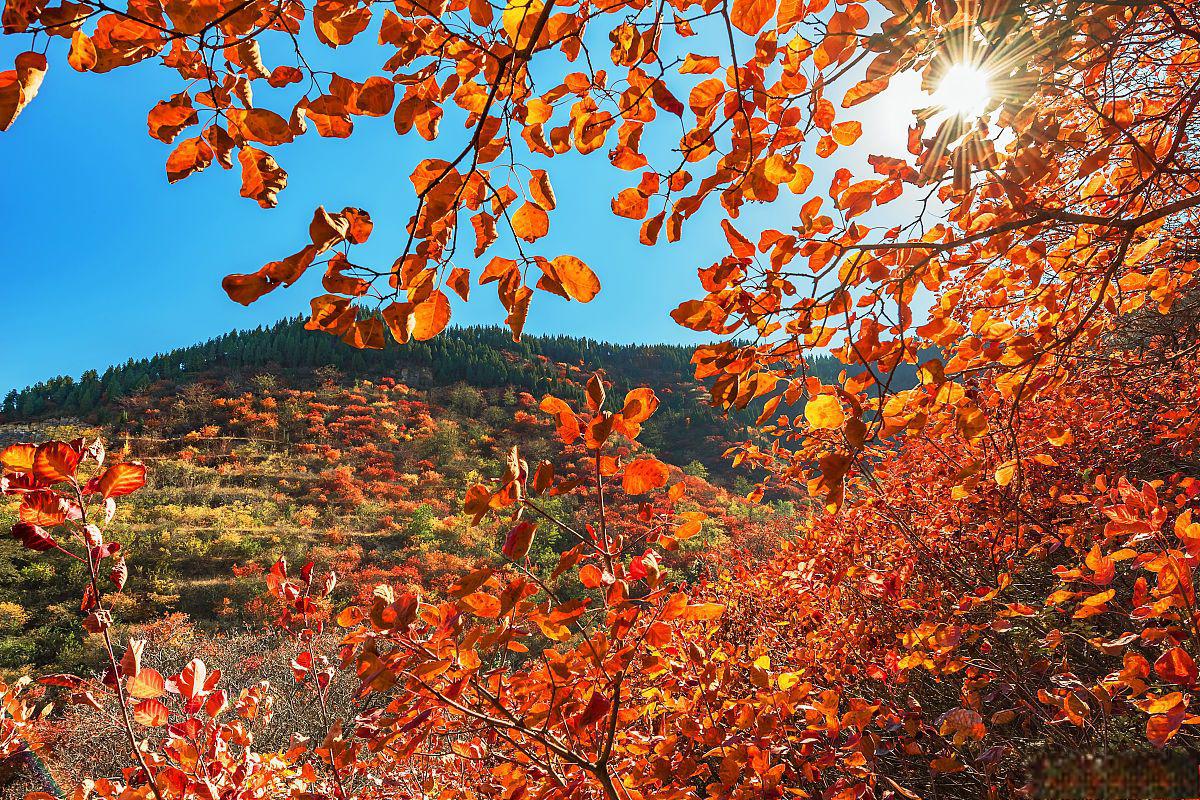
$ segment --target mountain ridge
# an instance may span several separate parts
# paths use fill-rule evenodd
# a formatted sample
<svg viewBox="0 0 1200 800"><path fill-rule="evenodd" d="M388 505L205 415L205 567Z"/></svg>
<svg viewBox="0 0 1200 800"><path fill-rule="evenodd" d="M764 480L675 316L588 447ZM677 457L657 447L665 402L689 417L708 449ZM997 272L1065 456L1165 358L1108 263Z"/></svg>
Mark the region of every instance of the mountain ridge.
<svg viewBox="0 0 1200 800"><path fill-rule="evenodd" d="M334 367L353 377L393 377L415 386L443 386L462 381L478 388L509 386L530 391L571 391L562 368L586 370L604 369L608 378L621 386L638 383L652 385L655 378L670 376L669 383L691 380L691 346L670 344L626 345L561 335L527 336L514 343L507 330L498 326L452 327L434 339L382 350L355 350L330 337L303 329L303 318L295 317L252 329L236 330L196 344L110 366L102 374L97 368L85 371L78 378L62 375L9 391L0 404L0 421L9 422L68 417L106 420L105 411L122 398L135 394L160 380L185 381L210 372L234 373L259 369L305 372ZM810 371L825 380L833 380L844 366L830 355L811 358Z"/></svg>

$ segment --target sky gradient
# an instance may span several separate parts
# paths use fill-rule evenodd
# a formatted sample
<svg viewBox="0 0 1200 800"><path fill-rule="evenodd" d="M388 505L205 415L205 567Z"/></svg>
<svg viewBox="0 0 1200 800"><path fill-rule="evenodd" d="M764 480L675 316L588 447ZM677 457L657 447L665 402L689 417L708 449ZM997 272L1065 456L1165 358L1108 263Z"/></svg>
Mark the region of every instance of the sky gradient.
<svg viewBox="0 0 1200 800"><path fill-rule="evenodd" d="M462 146L465 131L448 116L437 143L395 135L391 116L355 119L355 134L348 140L322 139L312 131L273 152L290 177L276 209L264 210L239 194L241 171L212 168L169 186L163 165L171 147L148 137L145 118L150 106L179 89L179 77L151 61L103 75L74 73L58 50L51 50L51 66L39 94L0 141L0 228L7 255L0 299L11 320L0 366L0 393L60 374L72 375L201 341L235 328L246 328L307 312L309 298L320 293L320 269L246 308L231 302L219 286L224 274L250 271L293 252L307 241L307 226L316 205L364 207L376 221L372 240L350 254L355 263L390 264L403 245L403 228L414 207L409 174L417 160ZM536 293L526 329L528 333L567 333L618 342L696 342L696 337L670 320L670 309L699 292L695 271L728 253L714 201L685 225L683 242L649 248L638 244L638 222L612 216L609 198L637 180L637 173L619 173L600 152L586 158L571 155L526 162L549 169L560 207L551 214L551 233L532 249L550 256L568 252L584 259L600 276L603 291L591 304L570 303L543 292ZM894 91L864 108L865 136L855 148L820 166L815 186L827 186L833 170L867 153L902 150L910 103ZM474 287L469 305L454 299L454 324L500 323L505 316L492 286ZM325 51L326 64L360 80L379 71L370 66L379 53L368 46ZM764 226L789 228L797 206L789 200L750 208L742 215L748 233ZM476 260L462 247L456 262L477 274L498 247ZM268 89L261 102L286 116L290 105ZM11 64L17 44L0 41L0 64Z"/></svg>

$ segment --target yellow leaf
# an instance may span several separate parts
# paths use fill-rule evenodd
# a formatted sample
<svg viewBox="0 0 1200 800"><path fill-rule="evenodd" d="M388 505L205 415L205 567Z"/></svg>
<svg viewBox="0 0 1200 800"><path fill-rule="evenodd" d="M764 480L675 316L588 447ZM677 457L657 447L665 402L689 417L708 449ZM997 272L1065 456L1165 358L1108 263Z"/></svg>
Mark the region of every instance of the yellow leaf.
<svg viewBox="0 0 1200 800"><path fill-rule="evenodd" d="M811 428L816 429L834 429L839 428L845 423L845 415L840 402L834 395L824 394L811 399L806 405L804 411L805 417Z"/></svg>
<svg viewBox="0 0 1200 800"><path fill-rule="evenodd" d="M502 14L502 26L513 42L514 47L521 48L526 45L538 18L544 9L544 3L540 0L510 0Z"/></svg>

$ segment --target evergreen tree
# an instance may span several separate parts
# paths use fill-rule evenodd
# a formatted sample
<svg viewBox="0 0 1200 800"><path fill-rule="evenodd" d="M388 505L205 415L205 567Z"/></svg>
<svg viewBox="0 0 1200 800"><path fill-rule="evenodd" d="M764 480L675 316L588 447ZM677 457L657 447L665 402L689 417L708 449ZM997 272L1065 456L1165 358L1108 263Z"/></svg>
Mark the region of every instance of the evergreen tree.
<svg viewBox="0 0 1200 800"><path fill-rule="evenodd" d="M87 370L78 381L63 375L8 394L0 408L0 418L10 421L69 416L111 420L117 413L117 402L162 381L169 392L172 385L209 375L223 379L233 375L274 370L293 374L295 386L313 382L312 371L331 366L351 380L395 376L423 388L463 382L480 389L505 387L535 394L554 393L574 402L582 401L582 381L594 370L603 369L617 396L638 385L662 386L693 385L690 347L666 345L621 345L570 336L528 336L514 343L508 330L495 325L451 329L431 340L377 351L355 350L334 338L305 330L301 317L250 330L234 331L197 345L106 368L101 376L96 370ZM680 433L667 435L694 437L702 434L696 420L716 418L716 411L702 410L689 391L665 392L659 418L672 418ZM832 383L847 367L828 355L810 359L807 373ZM899 374L900 383L914 385L915 367Z"/></svg>

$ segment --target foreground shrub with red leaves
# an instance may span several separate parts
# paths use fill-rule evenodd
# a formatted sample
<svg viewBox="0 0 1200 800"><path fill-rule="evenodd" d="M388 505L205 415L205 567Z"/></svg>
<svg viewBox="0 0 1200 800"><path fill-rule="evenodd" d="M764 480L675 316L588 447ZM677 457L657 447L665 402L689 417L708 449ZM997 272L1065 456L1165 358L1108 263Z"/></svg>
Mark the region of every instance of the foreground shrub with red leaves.
<svg viewBox="0 0 1200 800"><path fill-rule="evenodd" d="M44 558L73 558L84 568L80 624L102 644L106 659L97 678L54 674L4 692L4 754L38 746L51 722L32 719L33 702L54 719L68 703L103 721L127 756L122 769L81 784L77 797L603 797L609 798L780 797L1014 797L1030 790L1029 764L1051 750L1085 754L1101 747L1192 748L1199 634L1193 578L1200 554L1196 419L1179 411L1197 402L1193 359L1182 359L1154 393L1130 393L1140 373L1097 363L1078 381L1025 406L1019 421L963 418L960 406L932 402L917 431L869 451L845 480L846 505L835 515L815 504L771 553L737 547L705 555L707 577L690 586L664 579L664 565L700 525L672 468L636 451L636 437L658 403L652 391L639 388L614 404L598 375L588 384L585 409L544 398L567 453L590 452L588 471L525 462L514 449L497 481L468 487L466 513L508 520L496 562L477 565L440 596L409 586L379 585L367 600L343 607L335 602L336 575L308 564L296 572L280 561L265 578L276 605L274 683L222 681L220 644L166 674L140 638L119 639L107 599L128 578L122 548L106 528L120 497L142 486L140 464L107 465L99 442L49 442L4 450L4 491L22 501L13 535ZM528 557L540 532L555 526L575 543L549 568ZM591 505L590 521L581 525L549 513L552 499L573 492ZM273 706L299 697L311 713L291 730L270 729ZM786 480L791 454L749 446L742 453ZM814 434L823 437L819 413L841 413L843 398L807 411ZM947 390L932 380L912 391L906 409Z"/></svg>
<svg viewBox="0 0 1200 800"><path fill-rule="evenodd" d="M211 658L160 671L136 636L119 635L111 601L129 572L109 525L116 501L141 485L143 468L105 463L98 443L54 441L6 448L2 490L22 502L13 536L32 552L79 566L81 624L103 652L98 676L55 675L3 690L0 754L38 745L48 700L111 715L124 767L74 788L78 798L600 798L1010 798L1035 791L1027 764L1052 752L1196 750L1198 514L1196 441L1200 172L1195 146L1200 4L1178 0L860 3L673 0L671 25L664 4L509 1L498 16L489 2L397 3L376 21L383 74L350 78L311 64L298 32L309 15L319 42L343 47L373 25L372 4L355 0L211 2L47 3L8 0L2 33L29 41L0 79L0 129L8 129L41 89L53 36L74 70L102 73L158 56L185 84L149 112L150 135L175 147L166 164L171 182L239 158L243 196L274 207L287 175L265 150L306 134L346 139L356 116L394 115L396 133L435 140L446 109L467 118L450 160L423 158L409 176L415 196L403 246L374 266L355 259L375 223L361 208L317 209L299 250L222 282L231 300L247 305L324 268L307 326L363 350L432 339L449 326L454 296L492 283L518 340L535 296L591 303L601 277L578 257L545 247L557 202L541 157L600 152L630 178L611 203L615 215L641 221L641 242L674 241L703 207L728 242L671 317L707 339L693 359L716 407L759 410L758 433L733 456L772 475L767 488L806 489L811 501L774 549L755 536L706 557L701 579L685 586L662 569L702 524L672 470L630 447L657 401L646 389L608 403L599 377L589 384L584 409L544 397L571 462L528 464L514 450L498 480L466 489L466 514L505 522L496 558L451 580L448 592L385 584L344 608L328 571L277 564L267 577L292 684L226 686ZM960 66L995 84L979 110L919 109L900 151L826 162L865 132L852 108L916 73L930 89ZM272 698L305 696L312 715L287 736L264 735ZM370 446L364 394L341 417L312 419L357 449ZM352 509L367 499L344 472L323 475L311 499ZM244 425L277 430L279 410L249 395L235 404ZM809 373L808 356L828 350L853 369L828 384ZM574 543L554 565L530 556L551 527ZM745 205L794 196L799 213L743 215ZM591 510L587 524L556 513L556 499L568 494ZM918 366L919 386L898 392L893 379L903 365ZM467 219L475 230L474 265L457 247ZM297 83L278 113L253 104ZM396 463L363 451L381 485ZM590 45L609 39L611 68Z"/></svg>

